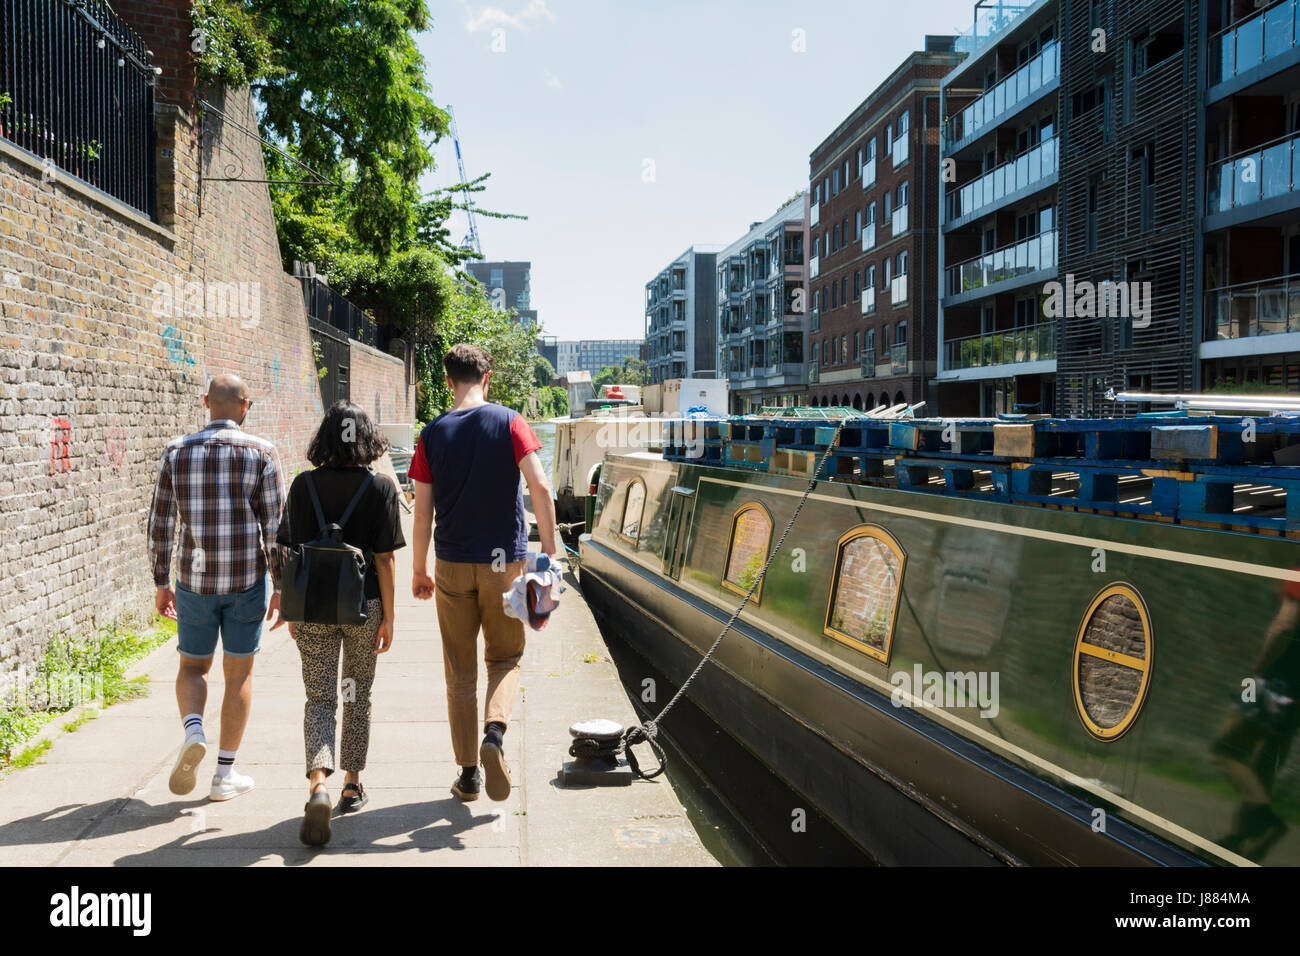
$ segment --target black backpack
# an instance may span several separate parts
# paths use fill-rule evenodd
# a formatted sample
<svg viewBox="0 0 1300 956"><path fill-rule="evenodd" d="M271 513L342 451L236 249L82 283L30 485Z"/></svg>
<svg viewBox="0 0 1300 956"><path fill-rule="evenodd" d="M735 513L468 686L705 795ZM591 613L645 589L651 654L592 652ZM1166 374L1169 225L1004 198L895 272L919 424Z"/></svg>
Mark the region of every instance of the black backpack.
<svg viewBox="0 0 1300 956"><path fill-rule="evenodd" d="M288 622L346 626L364 624L367 619L367 600L365 594L365 576L371 557L371 553L347 544L341 538L342 531L371 482L373 474L368 472L337 524L327 524L310 472L303 477L310 494L319 526L318 537L313 541L287 548L282 570L280 615Z"/></svg>

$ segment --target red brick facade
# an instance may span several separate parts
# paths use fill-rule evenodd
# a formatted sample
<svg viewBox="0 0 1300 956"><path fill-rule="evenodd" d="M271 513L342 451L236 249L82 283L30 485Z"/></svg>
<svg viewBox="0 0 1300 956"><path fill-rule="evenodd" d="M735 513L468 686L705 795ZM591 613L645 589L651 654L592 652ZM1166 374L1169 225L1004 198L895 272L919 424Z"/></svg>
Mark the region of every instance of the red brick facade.
<svg viewBox="0 0 1300 956"><path fill-rule="evenodd" d="M810 358L818 362L817 381L809 385L810 404L864 407L922 400L924 377L935 370L937 315L937 241L939 178L939 82L961 59L956 53L915 52L810 155L811 194L829 191L817 211L818 222L810 228L811 247L819 257L819 274L808 283L818 315L809 336ZM870 140L875 142L875 183L866 188L859 170L858 152L868 155ZM900 252L906 256L906 295L893 305L889 277L897 276ZM906 362L891 365L889 347L895 345L902 323L906 323ZM907 224L897 232L891 227L891 215L898 205L901 189L906 191ZM863 252L861 234L875 202L875 247ZM874 265L875 312L864 316L861 301ZM864 375L861 354L874 341L876 374ZM895 168L890 138L907 140L906 157ZM908 127L905 137L898 135L900 120L906 111Z"/></svg>

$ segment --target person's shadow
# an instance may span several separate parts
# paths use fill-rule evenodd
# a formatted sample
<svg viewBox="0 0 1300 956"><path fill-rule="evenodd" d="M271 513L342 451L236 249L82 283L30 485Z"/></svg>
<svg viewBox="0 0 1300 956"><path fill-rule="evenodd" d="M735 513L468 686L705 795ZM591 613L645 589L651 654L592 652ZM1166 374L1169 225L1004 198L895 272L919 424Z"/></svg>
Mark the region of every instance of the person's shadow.
<svg viewBox="0 0 1300 956"><path fill-rule="evenodd" d="M288 866L304 865L319 853L340 850L379 855L408 851L466 850L462 835L476 827L495 824L494 816L474 816L457 798L373 808L333 819L331 843L321 848L306 847L297 839L300 820L296 815L257 832L211 837L220 826L205 827L201 810L208 801L178 801L154 806L134 798L104 801L95 805L69 804L0 825L0 845L25 845L85 841L86 848L93 848L95 839L142 831L189 815L194 822L192 830L158 847L124 855L112 861L115 866L247 866L278 856Z"/></svg>

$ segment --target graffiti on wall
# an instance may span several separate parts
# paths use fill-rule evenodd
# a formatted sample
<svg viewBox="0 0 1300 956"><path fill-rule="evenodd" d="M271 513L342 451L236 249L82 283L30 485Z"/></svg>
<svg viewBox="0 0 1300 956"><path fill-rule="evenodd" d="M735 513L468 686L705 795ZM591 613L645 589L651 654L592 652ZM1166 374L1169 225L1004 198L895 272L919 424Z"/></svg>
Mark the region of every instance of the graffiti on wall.
<svg viewBox="0 0 1300 956"><path fill-rule="evenodd" d="M195 360L185 348L182 333L174 325L168 325L163 330L161 334L162 341L166 347L168 361L183 366L192 367L196 365Z"/></svg>
<svg viewBox="0 0 1300 956"><path fill-rule="evenodd" d="M60 418L52 419L50 436L51 442L50 463L51 475L71 472L70 461L71 426L68 420Z"/></svg>

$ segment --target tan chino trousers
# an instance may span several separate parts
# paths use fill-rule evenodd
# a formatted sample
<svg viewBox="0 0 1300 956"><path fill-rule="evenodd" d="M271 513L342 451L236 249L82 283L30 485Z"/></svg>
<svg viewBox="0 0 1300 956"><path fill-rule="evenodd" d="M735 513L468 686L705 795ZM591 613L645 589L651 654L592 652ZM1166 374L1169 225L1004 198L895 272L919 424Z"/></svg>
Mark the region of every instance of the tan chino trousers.
<svg viewBox="0 0 1300 956"><path fill-rule="evenodd" d="M507 726L519 680L520 663L525 647L525 623L507 616L503 611L502 596L525 568L525 561L507 563L501 571L494 571L492 564L437 561L435 565L435 590L437 614L442 638L450 730L456 763L465 768L479 763L479 743L483 726L495 720ZM477 720L477 637L481 627L484 637L484 659L487 671L487 692L482 725Z"/></svg>

